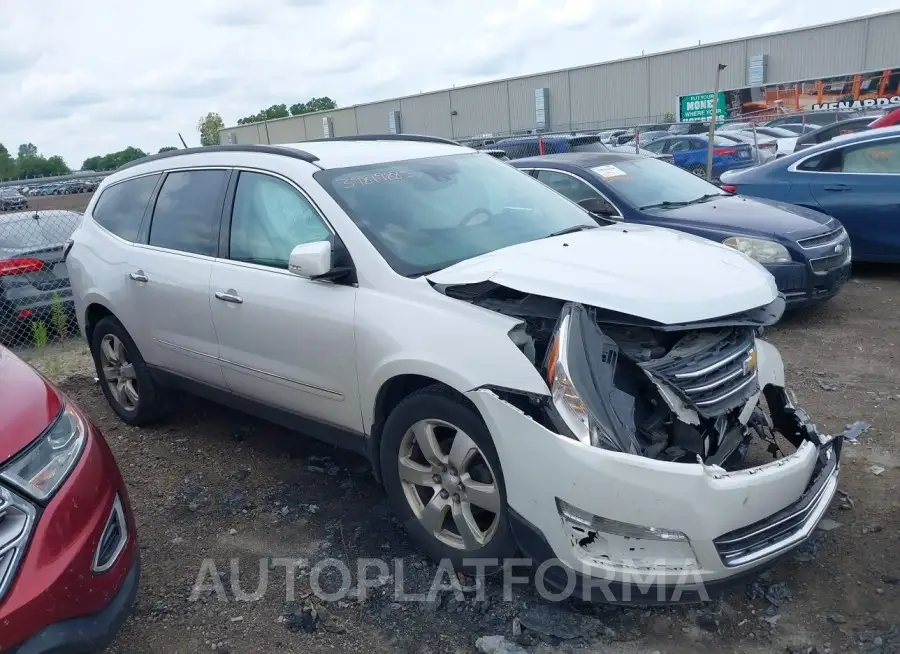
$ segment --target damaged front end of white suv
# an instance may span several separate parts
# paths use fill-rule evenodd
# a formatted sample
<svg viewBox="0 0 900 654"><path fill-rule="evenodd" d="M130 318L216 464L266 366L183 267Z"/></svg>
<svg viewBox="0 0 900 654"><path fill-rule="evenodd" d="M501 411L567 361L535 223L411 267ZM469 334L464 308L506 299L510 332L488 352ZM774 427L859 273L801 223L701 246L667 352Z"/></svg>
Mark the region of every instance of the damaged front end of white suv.
<svg viewBox="0 0 900 654"><path fill-rule="evenodd" d="M577 302L528 293L490 280L475 283L433 284L442 293L520 320L509 336L543 376L549 392L545 395L487 386L469 393L498 441L514 530L523 550L532 558L555 561L545 575L548 584L571 590L569 577L575 574L577 592L606 601L652 603L704 599L713 587L758 569L808 539L836 491L841 439L820 435L803 410L794 406L785 388L782 359L774 347L757 337L782 316L785 301L779 296L763 307L706 320L669 325Z"/></svg>

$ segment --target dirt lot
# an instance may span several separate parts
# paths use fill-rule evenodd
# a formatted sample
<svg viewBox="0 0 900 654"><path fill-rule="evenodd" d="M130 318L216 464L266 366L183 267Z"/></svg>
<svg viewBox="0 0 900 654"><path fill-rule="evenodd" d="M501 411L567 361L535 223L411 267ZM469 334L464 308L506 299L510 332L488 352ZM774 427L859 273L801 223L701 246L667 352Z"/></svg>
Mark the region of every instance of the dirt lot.
<svg viewBox="0 0 900 654"><path fill-rule="evenodd" d="M92 197L93 193L41 196L32 197L28 199L28 208L34 210L72 210L83 212Z"/></svg>
<svg viewBox="0 0 900 654"><path fill-rule="evenodd" d="M872 423L858 444L845 447L841 489L850 500L837 498L829 511L830 527L758 580L728 591L722 598L704 605L654 609L626 609L573 603L549 606L522 586L510 601L502 601L499 584L489 583L486 599L456 599L451 592L435 602L394 602L390 581L363 601L322 602L309 593L309 570L296 572L294 601L286 601L285 567L269 570L264 562L278 556L307 560L310 565L333 556L355 570L358 557L403 558L409 592L427 592L437 569L416 552L389 513L382 490L373 479L364 460L202 401L184 400L171 422L153 429L132 429L115 420L93 379L93 372L80 344L36 363L60 379L63 389L83 405L107 435L128 482L138 521L144 568L139 603L110 652L177 654L216 651L236 654L339 651L398 652L473 652L477 637L501 634L531 651L700 652L900 652L900 494L900 450L894 435L900 412L900 271L883 268L858 271L841 296L824 306L792 318L767 334L786 358L789 385L824 430L833 433L859 418ZM227 599L205 591L193 602L190 597L205 559L212 559L224 581ZM229 565L237 558L243 592L253 593L261 574L269 583L259 600L234 600Z"/></svg>

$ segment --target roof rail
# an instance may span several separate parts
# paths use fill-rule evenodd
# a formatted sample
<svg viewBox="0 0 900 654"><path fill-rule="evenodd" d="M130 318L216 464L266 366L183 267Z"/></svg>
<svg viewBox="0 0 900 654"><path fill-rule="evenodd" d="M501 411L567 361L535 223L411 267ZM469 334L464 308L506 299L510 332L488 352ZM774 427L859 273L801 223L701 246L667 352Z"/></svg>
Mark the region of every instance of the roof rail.
<svg viewBox="0 0 900 654"><path fill-rule="evenodd" d="M220 152L250 152L279 155L301 160L311 163L318 161L318 157L308 152L291 147L254 144L230 145L205 146L174 150L147 156L127 163L119 167L117 171L124 170L142 164L183 155Z"/></svg>
<svg viewBox="0 0 900 654"><path fill-rule="evenodd" d="M366 134L362 135L355 135L313 139L306 142L347 141L407 141L433 143L437 143L460 146L461 144L456 141L439 137L425 135L409 134Z"/></svg>

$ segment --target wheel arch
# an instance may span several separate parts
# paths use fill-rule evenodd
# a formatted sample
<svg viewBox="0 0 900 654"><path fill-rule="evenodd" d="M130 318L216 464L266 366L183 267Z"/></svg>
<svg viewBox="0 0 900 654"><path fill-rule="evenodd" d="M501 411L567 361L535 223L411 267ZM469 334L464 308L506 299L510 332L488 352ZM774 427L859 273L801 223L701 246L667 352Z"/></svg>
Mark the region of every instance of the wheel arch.
<svg viewBox="0 0 900 654"><path fill-rule="evenodd" d="M115 315L104 302L95 300L87 302L84 312L83 320L84 330L84 335L90 345L92 341L93 337L93 331L99 321L108 316L116 317Z"/></svg>
<svg viewBox="0 0 900 654"><path fill-rule="evenodd" d="M383 381L376 392L371 412L367 418L369 425L367 432L367 445L368 455L372 463L374 475L380 483L382 478L380 450L384 424L391 411L406 398L420 390L430 387L436 387L451 395L480 415L480 411L465 395L463 390L444 379L427 374L411 373L397 373Z"/></svg>

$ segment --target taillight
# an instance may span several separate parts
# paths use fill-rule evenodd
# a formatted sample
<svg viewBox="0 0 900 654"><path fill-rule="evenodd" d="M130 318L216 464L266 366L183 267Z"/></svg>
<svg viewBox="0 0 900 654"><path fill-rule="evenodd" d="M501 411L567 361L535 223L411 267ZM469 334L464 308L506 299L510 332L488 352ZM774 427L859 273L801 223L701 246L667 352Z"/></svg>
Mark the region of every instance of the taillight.
<svg viewBox="0 0 900 654"><path fill-rule="evenodd" d="M763 143L765 144L760 144L757 146L761 149L771 150L775 150L777 148L777 144L775 143Z"/></svg>
<svg viewBox="0 0 900 654"><path fill-rule="evenodd" d="M738 151L734 148L730 148L726 147L724 148L714 148L713 153L717 156L731 156L735 155Z"/></svg>
<svg viewBox="0 0 900 654"><path fill-rule="evenodd" d="M737 187L733 185L720 185L720 188L725 192L734 194L737 193Z"/></svg>
<svg viewBox="0 0 900 654"><path fill-rule="evenodd" d="M0 260L0 277L7 276L18 275L36 272L43 270L44 264L42 260L29 258L17 258L6 260Z"/></svg>

